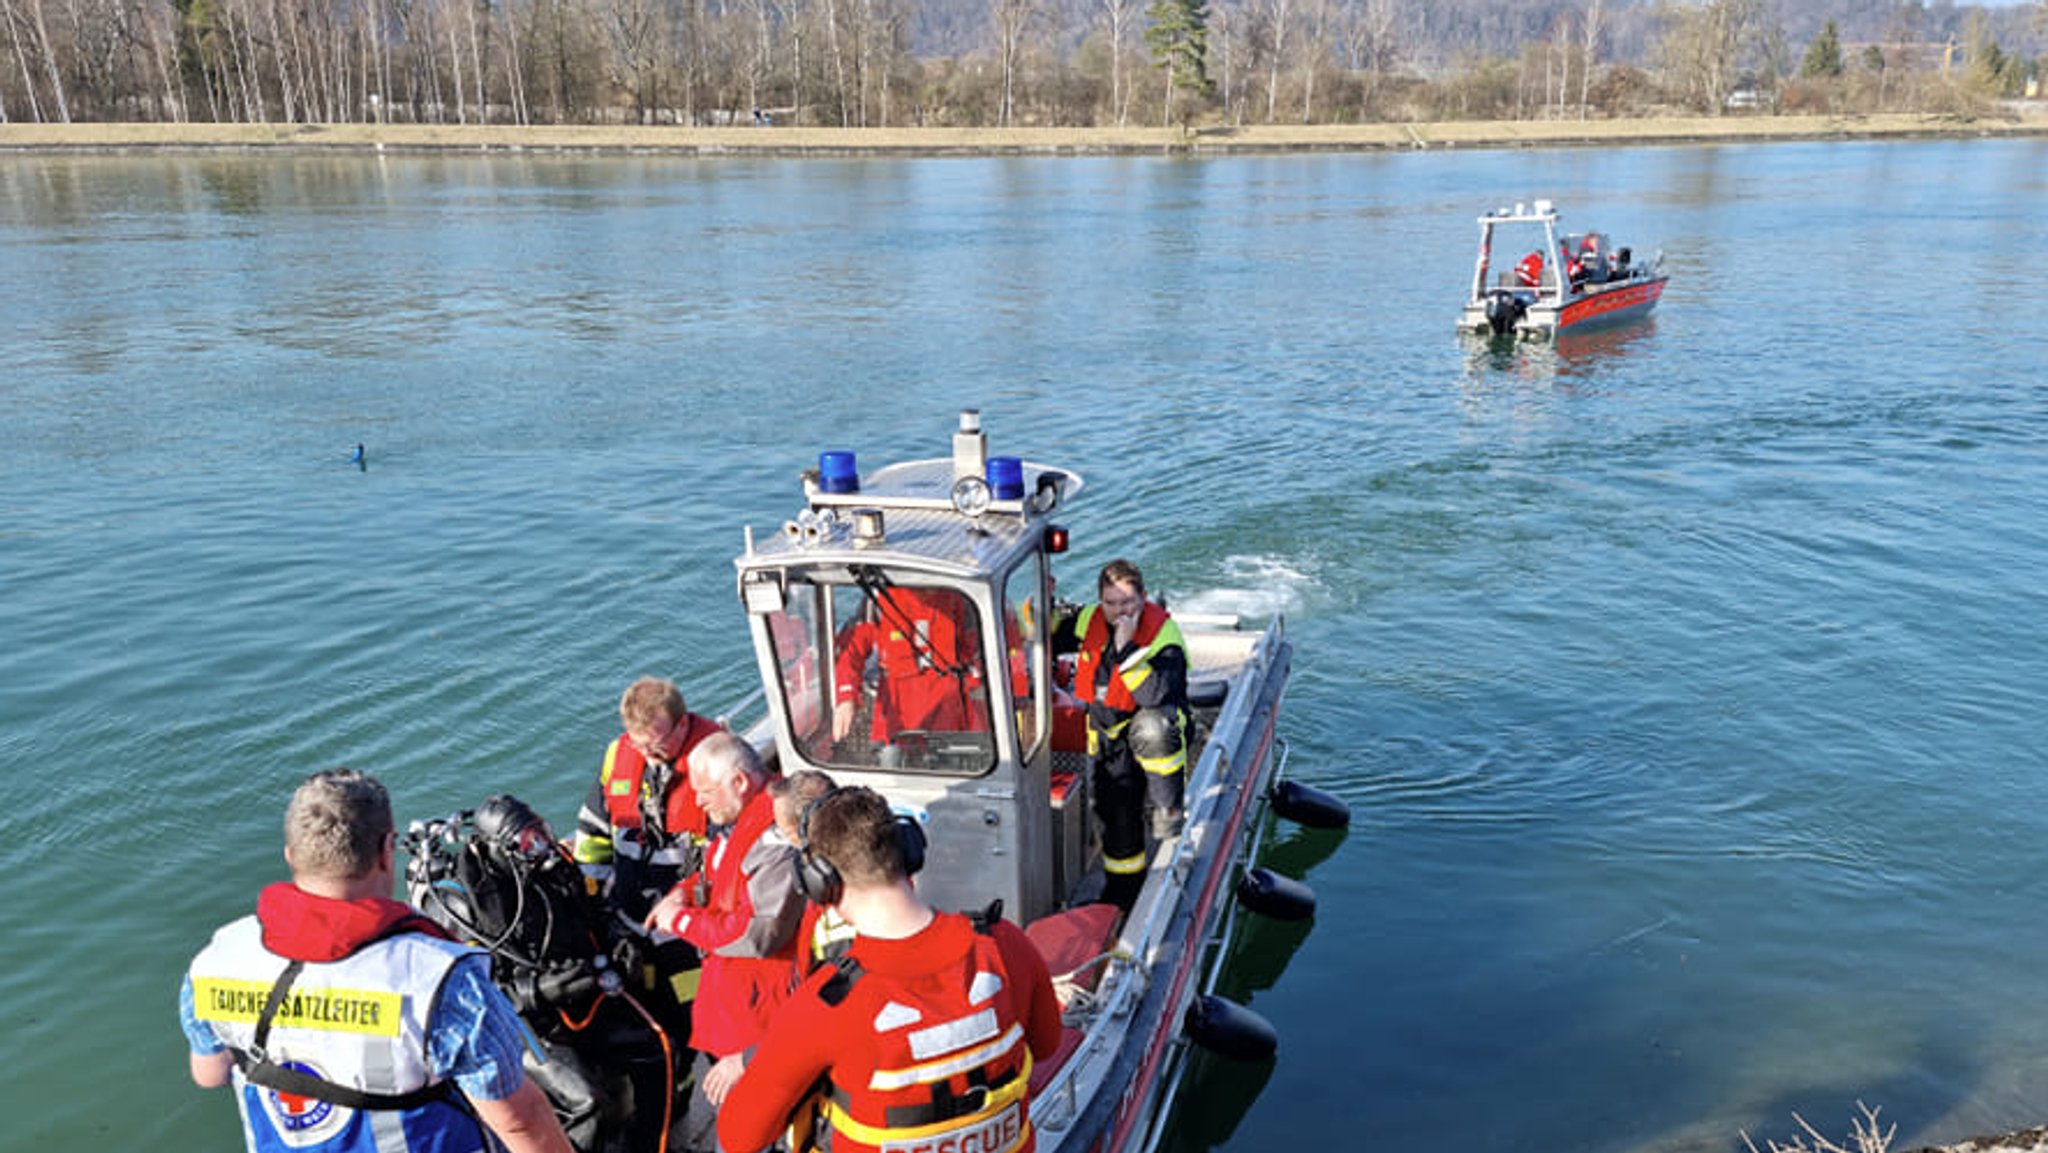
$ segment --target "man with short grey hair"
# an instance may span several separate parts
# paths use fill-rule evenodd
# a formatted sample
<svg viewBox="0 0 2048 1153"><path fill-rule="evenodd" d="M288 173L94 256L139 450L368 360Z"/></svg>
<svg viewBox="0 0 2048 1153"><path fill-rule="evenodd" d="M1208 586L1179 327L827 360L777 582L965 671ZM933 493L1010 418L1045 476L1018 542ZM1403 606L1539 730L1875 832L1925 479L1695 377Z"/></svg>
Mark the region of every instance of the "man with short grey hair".
<svg viewBox="0 0 2048 1153"><path fill-rule="evenodd" d="M543 1090L523 1072L522 1054L537 1051L522 1021L490 979L488 953L449 940L439 926L393 898L395 837L389 795L376 779L351 769L316 772L299 786L286 810L284 856L293 879L263 889L255 913L224 926L194 960L181 990L180 1017L190 1050L190 1074L201 1087L235 1086L250 1151L314 1145L341 1153L389 1153L421 1147L486 1148L485 1127L512 1153L569 1153L571 1146Z"/></svg>
<svg viewBox="0 0 2048 1153"><path fill-rule="evenodd" d="M715 1148L715 1112L743 1068L748 1055L793 984L797 930L805 904L796 882L796 848L775 826L772 800L767 790L769 777L752 745L725 731L708 736L689 756L690 782L710 822L728 829L710 842L702 870L667 892L648 916L646 926L662 928L697 946L705 961L693 1017L691 1047L698 1052L696 1082L684 1127L684 1145L703 1153Z"/></svg>

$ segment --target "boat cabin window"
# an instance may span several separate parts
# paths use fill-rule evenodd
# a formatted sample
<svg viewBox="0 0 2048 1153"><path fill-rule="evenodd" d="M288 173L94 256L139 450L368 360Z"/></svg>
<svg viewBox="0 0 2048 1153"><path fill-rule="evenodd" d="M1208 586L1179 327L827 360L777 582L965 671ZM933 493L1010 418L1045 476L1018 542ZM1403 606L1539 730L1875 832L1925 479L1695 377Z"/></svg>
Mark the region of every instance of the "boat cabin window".
<svg viewBox="0 0 2048 1153"><path fill-rule="evenodd" d="M969 776L989 772L995 758L981 622L973 600L956 589L903 583L866 569L847 574L849 583L793 582L785 608L768 616L768 630L794 741L805 758L821 768L873 769Z"/></svg>

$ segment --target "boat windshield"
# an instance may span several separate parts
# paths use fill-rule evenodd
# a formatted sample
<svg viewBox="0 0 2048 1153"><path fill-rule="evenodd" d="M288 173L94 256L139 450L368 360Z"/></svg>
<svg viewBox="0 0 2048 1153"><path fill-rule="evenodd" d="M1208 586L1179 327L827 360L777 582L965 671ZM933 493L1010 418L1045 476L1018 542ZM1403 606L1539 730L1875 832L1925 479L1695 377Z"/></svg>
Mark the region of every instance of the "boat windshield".
<svg viewBox="0 0 2048 1153"><path fill-rule="evenodd" d="M990 771L997 748L991 728L990 687L981 619L973 600L957 588L895 579L867 565L792 583L784 609L768 616L768 631L794 746L817 767L973 776Z"/></svg>

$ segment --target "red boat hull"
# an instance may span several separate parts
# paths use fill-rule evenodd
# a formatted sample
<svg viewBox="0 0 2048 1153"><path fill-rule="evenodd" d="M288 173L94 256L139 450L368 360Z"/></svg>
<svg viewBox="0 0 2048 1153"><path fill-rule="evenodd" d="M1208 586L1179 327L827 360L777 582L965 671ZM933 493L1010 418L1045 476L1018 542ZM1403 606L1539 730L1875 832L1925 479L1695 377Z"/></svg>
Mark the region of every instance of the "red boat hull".
<svg viewBox="0 0 2048 1153"><path fill-rule="evenodd" d="M1659 276L1593 291L1567 302L1556 322L1557 331L1563 331L1631 320L1649 314L1660 298L1669 278Z"/></svg>

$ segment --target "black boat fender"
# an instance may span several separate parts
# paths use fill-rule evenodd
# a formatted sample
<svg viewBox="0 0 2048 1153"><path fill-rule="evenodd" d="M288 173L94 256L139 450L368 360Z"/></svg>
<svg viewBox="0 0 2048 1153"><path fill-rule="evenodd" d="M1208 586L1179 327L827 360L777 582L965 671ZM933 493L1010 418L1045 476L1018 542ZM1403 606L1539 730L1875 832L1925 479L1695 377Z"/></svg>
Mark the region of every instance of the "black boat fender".
<svg viewBox="0 0 2048 1153"><path fill-rule="evenodd" d="M1317 899L1312 889L1302 881L1276 873L1261 865L1246 871L1236 888L1237 899L1242 906L1258 914L1282 921L1302 921L1312 919L1316 909Z"/></svg>
<svg viewBox="0 0 2048 1153"><path fill-rule="evenodd" d="M1187 1038L1204 1049L1229 1059L1246 1062L1258 1062L1272 1060L1277 1051L1277 1033L1271 1024L1256 1012L1219 995L1210 994L1199 997L1190 1005L1184 1018L1183 1031Z"/></svg>
<svg viewBox="0 0 2048 1153"><path fill-rule="evenodd" d="M1350 822L1350 810L1345 802L1326 791L1291 780L1283 780L1273 786L1268 796L1272 810L1278 816L1309 828L1326 829L1347 828Z"/></svg>

